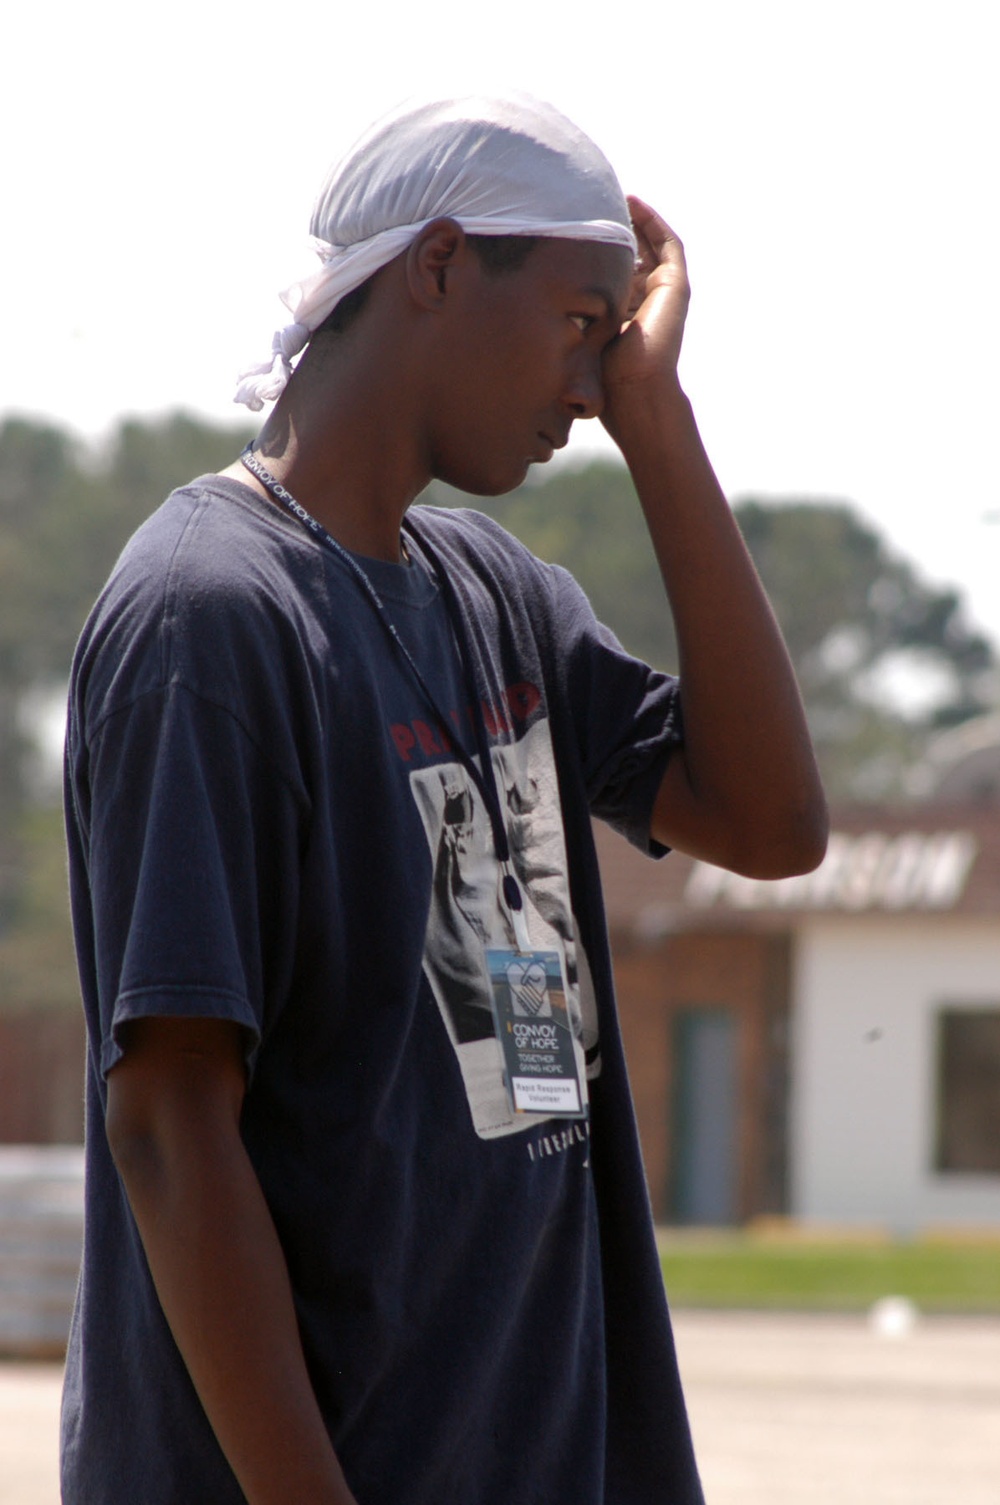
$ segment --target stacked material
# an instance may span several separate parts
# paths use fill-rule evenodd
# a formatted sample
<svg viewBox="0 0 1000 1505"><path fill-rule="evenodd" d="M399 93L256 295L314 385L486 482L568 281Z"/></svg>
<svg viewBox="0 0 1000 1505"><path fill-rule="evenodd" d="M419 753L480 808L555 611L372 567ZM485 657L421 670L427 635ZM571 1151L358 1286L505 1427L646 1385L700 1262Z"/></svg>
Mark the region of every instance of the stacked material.
<svg viewBox="0 0 1000 1505"><path fill-rule="evenodd" d="M0 1146L0 1355L37 1358L62 1356L67 1340L82 1246L83 1208L83 1149L72 1146Z"/></svg>

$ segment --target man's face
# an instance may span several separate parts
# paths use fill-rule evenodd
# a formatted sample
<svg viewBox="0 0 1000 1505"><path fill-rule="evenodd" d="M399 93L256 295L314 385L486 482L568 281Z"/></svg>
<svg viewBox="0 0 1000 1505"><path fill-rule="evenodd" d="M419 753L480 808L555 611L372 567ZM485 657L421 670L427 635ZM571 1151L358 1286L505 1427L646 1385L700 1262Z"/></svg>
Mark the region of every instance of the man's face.
<svg viewBox="0 0 1000 1505"><path fill-rule="evenodd" d="M542 238L519 270L492 276L485 272L470 249L441 333L429 423L432 474L475 495L498 495L521 484L532 462L543 462L565 443L574 419L597 416L603 406L602 355L626 317L633 258L625 248L596 243Z"/></svg>

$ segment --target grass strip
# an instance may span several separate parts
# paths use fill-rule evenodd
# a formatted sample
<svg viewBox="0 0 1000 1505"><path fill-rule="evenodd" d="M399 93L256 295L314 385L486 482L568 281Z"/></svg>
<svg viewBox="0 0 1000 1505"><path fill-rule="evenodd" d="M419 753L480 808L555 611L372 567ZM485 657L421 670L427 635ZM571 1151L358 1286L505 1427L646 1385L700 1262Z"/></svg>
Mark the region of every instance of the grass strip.
<svg viewBox="0 0 1000 1505"><path fill-rule="evenodd" d="M772 1310L865 1311L877 1300L888 1295L907 1297L925 1312L1000 1314L1000 1244L896 1243L766 1243L748 1237L685 1239L673 1247L667 1234L661 1242L661 1260L668 1296L675 1307L735 1308Z"/></svg>

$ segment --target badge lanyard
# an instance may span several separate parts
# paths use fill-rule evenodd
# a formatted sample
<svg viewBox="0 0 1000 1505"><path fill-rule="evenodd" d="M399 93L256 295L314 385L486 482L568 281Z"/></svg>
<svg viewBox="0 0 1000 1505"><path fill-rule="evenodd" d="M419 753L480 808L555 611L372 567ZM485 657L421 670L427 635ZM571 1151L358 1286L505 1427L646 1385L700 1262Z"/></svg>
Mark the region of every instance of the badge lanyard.
<svg viewBox="0 0 1000 1505"><path fill-rule="evenodd" d="M435 550L421 537L418 543L434 566L459 653L481 768L454 734L424 676L390 616L374 584L357 559L324 528L261 463L249 445L239 457L244 465L287 510L344 563L367 595L393 644L402 656L433 713L437 723L479 791L491 822L495 854L502 874L501 889L519 951L528 952L531 946L520 887L511 869L510 848L491 756L489 739L466 640L460 606L455 589Z"/></svg>

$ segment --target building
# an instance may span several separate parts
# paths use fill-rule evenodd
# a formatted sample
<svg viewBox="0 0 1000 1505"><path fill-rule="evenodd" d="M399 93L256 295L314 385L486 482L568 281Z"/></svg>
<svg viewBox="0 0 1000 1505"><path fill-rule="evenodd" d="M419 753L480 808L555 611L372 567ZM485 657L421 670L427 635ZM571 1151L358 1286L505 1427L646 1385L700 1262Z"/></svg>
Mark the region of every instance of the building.
<svg viewBox="0 0 1000 1505"><path fill-rule="evenodd" d="M652 864L604 828L598 834L621 1012L652 1201L658 1220L685 1223L741 1223L765 1214L883 1226L899 1234L939 1226L1000 1226L1000 804L972 802L963 788L964 801L938 800L892 809L869 805L837 811L827 857L815 874L776 882L751 881L676 854Z"/></svg>

